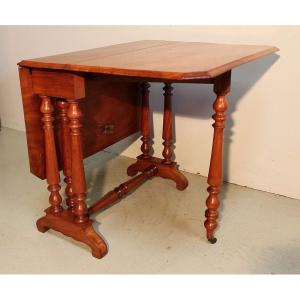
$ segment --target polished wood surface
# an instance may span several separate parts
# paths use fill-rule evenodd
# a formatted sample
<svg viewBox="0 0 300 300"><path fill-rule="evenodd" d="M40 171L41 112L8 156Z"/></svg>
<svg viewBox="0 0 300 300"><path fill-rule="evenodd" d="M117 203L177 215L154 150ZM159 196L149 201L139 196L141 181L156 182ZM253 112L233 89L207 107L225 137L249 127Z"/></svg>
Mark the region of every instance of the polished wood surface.
<svg viewBox="0 0 300 300"><path fill-rule="evenodd" d="M155 176L158 171L158 169L155 165L151 165L140 174L133 178L121 184L113 190L109 192L99 200L91 206L89 208L89 214L92 214L109 206L131 192L147 180L154 176Z"/></svg>
<svg viewBox="0 0 300 300"><path fill-rule="evenodd" d="M264 46L228 45L201 43L158 41L140 41L37 59L21 61L19 70L26 130L30 167L31 172L42 179L47 179L50 205L45 211L45 215L37 221L37 230L44 232L51 228L88 245L91 249L94 257L101 258L107 253L107 246L102 237L94 230L91 215L115 203L152 177L160 177L174 181L178 190L185 190L188 185L188 180L180 171L177 164L173 159L173 141L172 82L212 84L217 97L213 104L214 113L213 138L208 180L208 197L206 201L205 224L207 239L212 243L217 242L214 233L218 225L218 211L222 181L222 169L223 133L228 105L226 97L230 89L231 69L242 64L277 51L276 47ZM127 174L135 177L125 182L105 195L90 207L86 204L87 194L83 159L139 131L141 135L141 154L137 158L136 162L128 167ZM162 98L164 106L162 136L163 140L163 150L161 158L153 156L150 117L149 88L152 81L164 83ZM59 170L63 170L64 180L66 184L64 200L60 192Z"/></svg>
<svg viewBox="0 0 300 300"><path fill-rule="evenodd" d="M41 96L42 102L40 109L42 114L42 118L44 133L46 161L46 176L48 185L48 189L50 193L49 200L51 207L51 212L55 214L60 213L62 210L61 202L62 204L62 198L59 192L61 188L60 184L60 178L58 169L58 165L56 149L54 136L53 125L54 118L52 115L54 110L52 102L48 96Z"/></svg>
<svg viewBox="0 0 300 300"><path fill-rule="evenodd" d="M172 180L176 183L176 188L179 190L184 190L188 185L188 180L179 170L177 163L173 159L172 141L173 129L172 125L173 123L172 106L171 102L172 98L172 86L169 82L164 84L164 105L163 128L162 136L163 140L163 151L162 153L163 159L157 158L150 155L150 143L151 139L150 132L150 122L149 99L149 83L143 83L141 91L142 95L141 131L142 135L141 139L143 143L141 147L142 154L137 157L137 161L126 169L129 176L134 176L139 172L144 172L149 168L153 166L157 167L157 172L153 175Z"/></svg>
<svg viewBox="0 0 300 300"><path fill-rule="evenodd" d="M93 225L93 220L88 220L87 222L81 223L75 222L75 215L70 211L66 210L62 211L59 215L52 214L49 208L45 210L46 215L37 220L36 224L39 231L43 233L50 229L52 229L87 245L91 248L93 257L100 259L108 252L108 248L103 238L94 230Z"/></svg>
<svg viewBox="0 0 300 300"><path fill-rule="evenodd" d="M71 142L69 126L69 119L67 113L69 105L67 101L59 100L56 101L56 105L59 110L58 116L59 122L59 138L60 152L62 157L63 173L65 177L64 181L66 184L65 192L66 196L66 203L69 210L73 211L75 204L75 199L72 186L71 157L72 152L71 149Z"/></svg>
<svg viewBox="0 0 300 300"><path fill-rule="evenodd" d="M142 101L141 112L141 132L142 136L141 139L142 143L141 147L142 155L143 158L149 158L150 156L151 147L150 124L150 119L149 98L149 92L150 84L146 82L143 82L141 86Z"/></svg>
<svg viewBox="0 0 300 300"><path fill-rule="evenodd" d="M140 106L139 83L129 81L121 82L103 78L99 76L84 76L84 80L74 78L69 76L67 78L72 78L71 83L67 80L62 80L66 77L63 73L55 72L46 72L47 75L32 76L33 71L27 68L19 68L27 140L30 166L31 172L38 177L42 179L46 179L45 160L45 152L43 130L41 126L41 115L40 110L41 100L37 95L37 91L49 93L51 97L55 97L64 95L64 89L69 90L68 96L71 90L81 91L71 94L75 100L84 95L79 105L84 116L83 121L84 125L82 129L83 153L84 158L94 154L119 141L126 137L139 131L140 127ZM53 112L53 117L58 120L60 119L60 110L59 108ZM56 149L61 157L57 157L59 162L63 162L63 149ZM55 137L59 137L59 126L53 128ZM52 82L55 82L56 92L52 86ZM62 163L59 163L59 170L63 169ZM39 87L35 92L33 86ZM48 78L50 73L53 79ZM75 88L73 84L79 84ZM56 142L56 146L62 143ZM111 128L108 132L107 128Z"/></svg>
<svg viewBox="0 0 300 300"><path fill-rule="evenodd" d="M226 97L230 90L231 73L227 72L216 79L214 86L214 92L216 93L217 97L213 105L215 113L212 117L215 121L213 125L214 131L212 148L208 179L207 181L209 185L208 189L209 195L206 201L207 210L205 212L206 220L204 224L207 231L207 238L211 243L215 243L216 239L213 235L217 226L218 208L220 204L219 195L222 183L222 169L223 135L223 131L225 127L225 123L226 117L225 113L228 107L228 103Z"/></svg>
<svg viewBox="0 0 300 300"><path fill-rule="evenodd" d="M33 88L33 92L37 94L43 95L47 95L51 97L55 97L71 99L80 99L85 97L85 90L84 77L69 73L58 72L48 71L32 70L31 74L32 76Z"/></svg>
<svg viewBox="0 0 300 300"><path fill-rule="evenodd" d="M57 55L20 61L19 65L26 67L48 69L87 72L141 77L148 78L182 80L208 78L212 78L243 64L280 50L276 47L270 46L217 44L196 42L187 42L146 40L127 43Z"/></svg>
<svg viewBox="0 0 300 300"><path fill-rule="evenodd" d="M76 100L68 100L69 107L68 110L67 115L70 120L69 125L70 130L71 148L71 164L72 184L72 188L74 195L75 202L73 210L75 217L75 222L79 223L83 223L88 220L88 211L86 203L86 185L84 169L83 160L81 132L81 126L82 128L81 120L82 114L79 107L79 102Z"/></svg>
<svg viewBox="0 0 300 300"><path fill-rule="evenodd" d="M43 129L41 125L41 114L40 109L41 103L41 99L38 95L33 92L31 70L27 68L19 68L19 73L21 90L26 133L27 144L29 161L30 169L31 173L42 179L46 179L45 160L45 155L44 136Z"/></svg>
<svg viewBox="0 0 300 300"><path fill-rule="evenodd" d="M162 158L152 157L145 159L141 156L137 156L137 161L131 165L127 169L127 176L135 176L139 172L143 172L150 166L154 165L158 168L158 172L154 175L156 176L171 180L175 182L177 189L181 191L187 188L188 184L188 180L179 169L179 167L177 163L173 161L171 164L165 164Z"/></svg>
<svg viewBox="0 0 300 300"><path fill-rule="evenodd" d="M173 93L172 92L173 88L171 84L170 83L166 83L163 89L164 89L164 105L163 126L163 132L162 137L164 141L163 142L163 150L162 155L164 158L163 163L166 164L172 164L173 149L172 148L173 125L172 104L172 97Z"/></svg>

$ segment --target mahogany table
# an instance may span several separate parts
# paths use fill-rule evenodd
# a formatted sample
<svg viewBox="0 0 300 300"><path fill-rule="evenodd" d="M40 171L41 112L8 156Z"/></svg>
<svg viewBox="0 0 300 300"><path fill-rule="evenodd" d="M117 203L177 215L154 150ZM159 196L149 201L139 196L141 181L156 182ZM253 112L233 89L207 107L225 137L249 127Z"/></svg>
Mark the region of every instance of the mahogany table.
<svg viewBox="0 0 300 300"><path fill-rule="evenodd" d="M177 190L183 190L189 185L186 177L179 171L178 166L172 158L172 83L188 83L213 84L217 97L213 104L214 133L208 179L208 192L205 227L207 232L207 238L211 243L215 243L214 231L217 226L220 187L222 183L222 155L223 133L227 105L226 95L230 89L231 69L240 65L270 54L280 49L268 46L231 45L191 42L183 42L152 40L146 40L34 59L24 60L19 63L19 69L29 157L31 172L38 177L47 180L50 206L45 210L45 215L37 221L37 230L44 232L51 228L88 245L91 249L93 257L102 258L107 252L107 246L103 239L93 229L91 215L109 206L150 178L156 176L174 180ZM142 135L141 155L137 157L137 161L127 169L127 174L133 178L115 188L90 207L86 204L86 186L83 159L139 131ZM164 82L163 148L162 158L152 157L149 106L149 82ZM60 181L60 169L64 174L66 208L63 208Z"/></svg>

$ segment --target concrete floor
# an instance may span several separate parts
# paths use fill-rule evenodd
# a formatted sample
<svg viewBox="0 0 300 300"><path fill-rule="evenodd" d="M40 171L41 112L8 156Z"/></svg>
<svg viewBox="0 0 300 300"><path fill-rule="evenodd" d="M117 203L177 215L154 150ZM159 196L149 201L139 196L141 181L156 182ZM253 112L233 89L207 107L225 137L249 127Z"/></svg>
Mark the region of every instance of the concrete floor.
<svg viewBox="0 0 300 300"><path fill-rule="evenodd" d="M212 246L205 239L205 232L203 226L206 194L206 178L185 172L190 184L186 191L180 192L175 189L173 182L157 178L151 180L121 202L96 216L96 229L104 235L110 246L108 255L99 261L92 257L87 247L51 230L44 234L36 231L35 220L43 215L43 210L47 205L48 194L45 183L29 173L26 144L24 133L9 129L3 129L0 134L0 204L0 273L87 273L150 274L216 273L220 274L235 273L267 274L282 273L300 273L300 201L230 184L224 184L223 193L223 204L221 208L220 226L217 232L218 242ZM127 180L126 167L135 160L124 157L118 157L106 152L102 152L86 160L86 168L89 202L94 201L121 182Z"/></svg>

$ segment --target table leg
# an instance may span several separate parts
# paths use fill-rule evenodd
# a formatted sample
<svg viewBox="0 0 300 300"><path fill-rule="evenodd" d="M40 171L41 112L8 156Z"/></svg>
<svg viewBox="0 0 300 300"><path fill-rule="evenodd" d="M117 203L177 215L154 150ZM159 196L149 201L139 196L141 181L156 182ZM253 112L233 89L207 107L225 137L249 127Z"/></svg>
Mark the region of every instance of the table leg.
<svg viewBox="0 0 300 300"><path fill-rule="evenodd" d="M150 84L146 82L145 82L141 84L142 94L142 101L141 122L141 127L142 137L141 139L142 143L141 148L142 154L142 158L146 159L150 157L151 144L150 129L150 120L149 99L149 90Z"/></svg>
<svg viewBox="0 0 300 300"><path fill-rule="evenodd" d="M70 120L69 126L70 130L71 142L71 169L73 184L73 190L75 202L73 211L75 215L75 222L80 223L86 222L88 219L88 212L86 202L86 185L84 169L83 160L82 148L81 135L81 127L80 118L83 116L79 108L79 102L75 100L68 100L69 107L67 115Z"/></svg>
<svg viewBox="0 0 300 300"><path fill-rule="evenodd" d="M59 192L61 188L60 184L60 178L59 174L54 135L53 124L54 119L52 115L54 109L51 101L49 97L45 96L41 96L42 102L40 110L42 114L42 118L44 133L45 150L46 168L46 176L48 185L48 189L50 193L49 200L51 213L55 214L59 214L62 210L61 201L62 203L62 198Z"/></svg>
<svg viewBox="0 0 300 300"><path fill-rule="evenodd" d="M149 99L149 91L150 85L148 82L144 82L140 85L141 97L141 120L140 125L142 137L141 138L142 144L140 149L142 153L139 157L138 155L138 160L147 160L151 157L150 153L151 149L150 124L150 120ZM127 168L127 172L128 176L135 176L140 170L137 163L135 163Z"/></svg>
<svg viewBox="0 0 300 300"><path fill-rule="evenodd" d="M73 191L72 187L71 164L71 143L70 138L69 119L67 116L68 106L68 102L61 100L59 100L55 102L59 110L59 115L58 113L60 124L59 129L60 143L62 156L63 166L63 173L65 177L64 180L66 184L65 192L66 196L66 203L70 211L73 211L75 205Z"/></svg>
<svg viewBox="0 0 300 300"><path fill-rule="evenodd" d="M187 178L178 170L178 166L175 161L172 160L173 153L172 148L172 108L171 104L172 92L173 89L170 83L165 83L164 91L165 103L164 107L163 136L164 141L163 143L164 147L163 154L164 160L150 155L150 129L149 98L149 86L146 82L142 87L142 114L141 123L142 139L143 143L141 148L142 152L142 155L138 156L136 162L128 167L127 172L128 176L134 176L139 172L145 172L146 169L152 166L156 166L159 169L155 176L173 180L176 184L176 188L179 190L184 190L188 185Z"/></svg>
<svg viewBox="0 0 300 300"><path fill-rule="evenodd" d="M208 189L209 195L206 201L207 210L205 212L206 220L204 224L207 232L207 238L211 243L215 243L217 240L214 236L214 232L217 227L218 209L220 203L219 198L220 189L222 184L222 163L223 141L223 131L225 127L225 123L226 117L225 112L228 106L226 95L230 89L230 71L216 78L214 85L214 92L216 93L217 97L213 105L215 113L212 117L215 121L213 125L214 129L213 143L212 148L208 179L207 181L209 185Z"/></svg>
<svg viewBox="0 0 300 300"><path fill-rule="evenodd" d="M172 117L173 119L172 112L172 92L173 88L171 84L172 83L165 83L164 90L164 106L163 127L163 132L162 136L163 140L164 140L163 145L164 146L162 154L164 158L162 163L167 165L172 164L172 160L173 152L172 148L173 122Z"/></svg>

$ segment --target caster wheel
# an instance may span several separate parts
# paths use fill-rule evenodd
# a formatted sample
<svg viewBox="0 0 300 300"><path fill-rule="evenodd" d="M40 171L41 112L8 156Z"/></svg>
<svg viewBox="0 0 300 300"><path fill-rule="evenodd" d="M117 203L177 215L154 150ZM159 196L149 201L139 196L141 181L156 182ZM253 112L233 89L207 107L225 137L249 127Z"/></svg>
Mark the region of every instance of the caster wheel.
<svg viewBox="0 0 300 300"><path fill-rule="evenodd" d="M213 237L212 238L208 240L211 244L215 244L217 242L217 238Z"/></svg>

